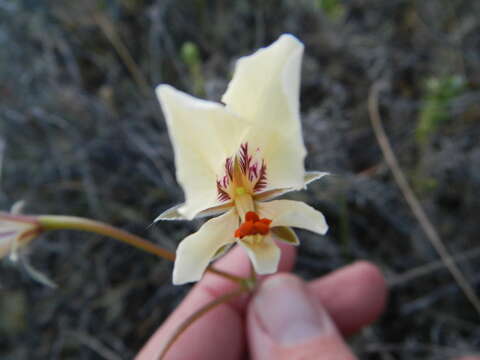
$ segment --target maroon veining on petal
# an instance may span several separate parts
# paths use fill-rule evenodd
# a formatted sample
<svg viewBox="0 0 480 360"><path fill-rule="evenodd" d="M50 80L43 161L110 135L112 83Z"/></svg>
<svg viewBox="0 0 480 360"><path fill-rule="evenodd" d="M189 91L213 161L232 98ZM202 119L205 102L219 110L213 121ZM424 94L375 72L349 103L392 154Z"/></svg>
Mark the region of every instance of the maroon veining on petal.
<svg viewBox="0 0 480 360"><path fill-rule="evenodd" d="M239 154L240 167L241 167L243 173L246 174L251 165L252 157L248 152L248 143L243 143L245 144L241 144Z"/></svg>
<svg viewBox="0 0 480 360"><path fill-rule="evenodd" d="M217 180L217 190L218 194L217 196L219 201L226 201L230 200L230 197L226 190L228 183L226 186L224 185L225 179L227 177L223 177L223 181Z"/></svg>
<svg viewBox="0 0 480 360"><path fill-rule="evenodd" d="M224 169L225 175L220 178L216 181L218 196L218 201L224 201L231 200L227 190L230 184L233 180L233 171L234 173L233 158L229 156L225 161Z"/></svg>
<svg viewBox="0 0 480 360"><path fill-rule="evenodd" d="M234 158L230 157L226 159L225 165L226 177L227 175L230 181L233 180L233 170L234 172L233 163L233 159Z"/></svg>
<svg viewBox="0 0 480 360"><path fill-rule="evenodd" d="M254 192L257 192L262 190L266 188L267 184L267 169L266 164L264 160L262 160L262 164L258 175L257 180L254 186ZM257 172L256 168L255 170L255 174Z"/></svg>
<svg viewBox="0 0 480 360"><path fill-rule="evenodd" d="M249 181L250 185L244 184L249 189L254 192L258 192L266 188L267 184L267 166L265 161L259 157L261 152L259 147L253 154L249 152L249 144L246 142L240 145L240 149L235 157L230 157L226 158L224 166L224 175L216 179L216 183L218 194L218 201L227 201L231 199L232 189L229 188L233 183L234 179L235 161L238 161L239 168L245 180Z"/></svg>

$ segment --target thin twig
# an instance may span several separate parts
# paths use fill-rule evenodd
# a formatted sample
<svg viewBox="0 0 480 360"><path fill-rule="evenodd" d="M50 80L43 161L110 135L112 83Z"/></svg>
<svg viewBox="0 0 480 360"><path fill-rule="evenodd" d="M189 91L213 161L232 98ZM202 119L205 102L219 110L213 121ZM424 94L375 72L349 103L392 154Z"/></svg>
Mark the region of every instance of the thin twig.
<svg viewBox="0 0 480 360"><path fill-rule="evenodd" d="M161 352L157 358L158 360L162 360L168 351L175 342L183 332L187 330L194 322L213 309L217 306L227 302L236 297L247 291L246 287L241 287L236 290L232 292L223 295L206 304L192 314L183 321L176 329L172 336L168 340Z"/></svg>
<svg viewBox="0 0 480 360"><path fill-rule="evenodd" d="M390 287L394 287L413 280L420 277L425 276L429 274L434 271L444 268L446 266L444 262L440 261L436 261L420 266L405 272L397 276L393 276L390 280L387 281ZM480 247L479 247L457 254L451 257L455 262L466 261L473 259L480 256Z"/></svg>
<svg viewBox="0 0 480 360"><path fill-rule="evenodd" d="M135 61L129 50L120 37L110 19L97 9L92 9L92 16L95 22L99 27L110 42L121 59L129 71L135 82L145 96L152 97L152 89L146 78Z"/></svg>
<svg viewBox="0 0 480 360"><path fill-rule="evenodd" d="M101 343L98 339L85 333L77 332L71 332L71 335L75 336L79 342L86 346L103 359L108 360L121 360L122 358L112 350L105 345Z"/></svg>
<svg viewBox="0 0 480 360"><path fill-rule="evenodd" d="M387 85L382 80L373 84L370 90L368 101L368 105L371 123L377 140L381 149L386 162L392 172L393 176L403 195L426 235L444 263L460 287L479 315L480 315L480 300L475 293L473 289L453 260L435 228L430 221L410 186L398 163L397 159L393 151L389 140L383 128L378 105L378 94Z"/></svg>
<svg viewBox="0 0 480 360"><path fill-rule="evenodd" d="M230 280L237 283L244 283L245 279L229 273L219 270L214 267L210 265L206 270L214 274L221 276Z"/></svg>

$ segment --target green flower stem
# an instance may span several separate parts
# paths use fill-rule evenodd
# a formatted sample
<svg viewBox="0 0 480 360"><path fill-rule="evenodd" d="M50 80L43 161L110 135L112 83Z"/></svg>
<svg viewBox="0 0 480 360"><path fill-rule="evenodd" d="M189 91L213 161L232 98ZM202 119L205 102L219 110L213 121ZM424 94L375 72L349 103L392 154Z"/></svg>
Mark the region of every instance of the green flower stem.
<svg viewBox="0 0 480 360"><path fill-rule="evenodd" d="M175 261L175 254L169 251L159 247L152 243L137 236L104 223L93 220L78 217L66 216L47 215L45 216L38 216L38 221L44 230L76 230L90 232L110 237L123 242L140 249L171 261Z"/></svg>
<svg viewBox="0 0 480 360"><path fill-rule="evenodd" d="M74 230L94 233L109 237L121 241L146 252L150 253L171 261L175 261L175 254L158 246L153 243L135 235L102 222L79 217L58 215L41 215L36 218L43 231L52 230ZM243 278L222 271L210 266L207 271L229 279L240 284L244 282Z"/></svg>

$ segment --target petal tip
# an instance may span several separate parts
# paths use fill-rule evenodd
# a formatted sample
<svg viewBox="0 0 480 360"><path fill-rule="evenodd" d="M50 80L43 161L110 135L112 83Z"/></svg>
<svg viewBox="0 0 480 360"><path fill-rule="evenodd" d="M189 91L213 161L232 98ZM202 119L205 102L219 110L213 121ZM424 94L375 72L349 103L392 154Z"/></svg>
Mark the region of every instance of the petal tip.
<svg viewBox="0 0 480 360"><path fill-rule="evenodd" d="M184 267L183 271L181 270L178 262L176 260L174 267L172 277L172 281L173 285L183 285L185 284L199 281L202 277L203 275L203 271L199 273L188 271Z"/></svg>
<svg viewBox="0 0 480 360"><path fill-rule="evenodd" d="M322 232L320 232L320 235L326 235L329 229L329 226L328 225L324 225L326 226L324 227Z"/></svg>
<svg viewBox="0 0 480 360"><path fill-rule="evenodd" d="M181 213L180 209L182 205L180 204L172 207L164 211L153 220L153 224L154 223L161 221L183 220L187 220L187 218Z"/></svg>
<svg viewBox="0 0 480 360"><path fill-rule="evenodd" d="M160 98L169 92L171 92L175 91L175 87L174 89L171 85L165 84L160 84L155 88L155 92L158 98Z"/></svg>
<svg viewBox="0 0 480 360"><path fill-rule="evenodd" d="M294 35L290 33L285 33L281 35L277 41L288 42L289 42L293 45L298 46L303 49L304 48L304 44Z"/></svg>

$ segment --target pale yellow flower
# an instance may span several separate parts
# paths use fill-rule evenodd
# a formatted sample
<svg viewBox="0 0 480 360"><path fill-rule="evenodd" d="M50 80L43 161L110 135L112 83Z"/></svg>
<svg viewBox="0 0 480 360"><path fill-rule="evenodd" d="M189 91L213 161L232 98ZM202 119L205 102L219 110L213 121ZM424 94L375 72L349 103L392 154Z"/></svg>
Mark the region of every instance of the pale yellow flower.
<svg viewBox="0 0 480 360"><path fill-rule="evenodd" d="M31 217L7 213L0 213L0 259L10 254L13 260L16 260L18 250L27 244L41 232L39 223Z"/></svg>
<svg viewBox="0 0 480 360"><path fill-rule="evenodd" d="M280 256L280 251L274 240L282 240L296 245L299 241L290 227L297 227L323 234L329 229L324 218L320 212L301 202L286 200L265 201L293 190L303 189L309 183L327 174L322 172L305 172L304 163L306 152L302 136L299 107L300 74L303 44L293 36L285 34L271 45L238 60L233 78L220 103L201 100L179 91L168 85L158 85L157 93L167 124L171 141L174 148L177 179L185 192L185 203L168 210L159 216L156 220L192 219L198 216L223 214L209 220L195 233L185 238L179 245L173 273L173 283L180 284L199 280L211 260L235 243L245 249L257 273L266 274L276 272Z"/></svg>

